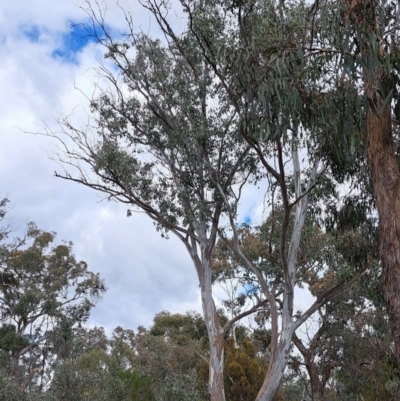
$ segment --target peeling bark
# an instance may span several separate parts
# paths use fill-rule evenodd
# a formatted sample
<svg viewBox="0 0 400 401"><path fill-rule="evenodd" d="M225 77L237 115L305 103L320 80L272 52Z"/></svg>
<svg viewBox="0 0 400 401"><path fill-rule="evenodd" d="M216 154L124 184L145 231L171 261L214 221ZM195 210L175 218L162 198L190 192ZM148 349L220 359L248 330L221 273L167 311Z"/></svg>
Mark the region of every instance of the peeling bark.
<svg viewBox="0 0 400 401"><path fill-rule="evenodd" d="M207 249L211 249L215 239L207 240L204 230L198 230L203 232L203 243L200 247L201 251L201 257L198 253L198 246L193 240L191 246L187 242L186 244L195 266L197 272L200 286L203 312L208 334L210 345L209 372L209 401L225 401L224 378L224 339L225 329L221 325L212 294L212 280L211 257L211 252L207 252Z"/></svg>
<svg viewBox="0 0 400 401"><path fill-rule="evenodd" d="M319 160L315 161L314 167L312 172L305 192L303 193L301 187L301 171L297 149L294 146L293 153L294 179L296 199L298 200L295 206L295 220L291 235L291 239L288 251L287 260L283 267L285 286L282 313L282 328L277 346L269 365L268 371L261 388L257 396L256 401L272 401L279 388L282 379L289 359L292 340L295 331L298 326L297 322L293 321L293 297L296 274L296 263L300 242L301 234L305 221L308 204L308 198L307 193L314 183L319 174L318 170ZM290 213L290 208L287 208L287 213Z"/></svg>
<svg viewBox="0 0 400 401"><path fill-rule="evenodd" d="M281 335L276 359L270 365L262 386L256 398L256 401L272 401L279 388L282 379L287 365L290 353L290 348L294 331L294 324L286 325L286 326Z"/></svg>
<svg viewBox="0 0 400 401"><path fill-rule="evenodd" d="M207 285L202 285L201 292L203 310L207 328L210 345L209 376L209 385L210 401L225 401L224 380L223 374L224 368L224 331L220 324L219 319L212 296L210 296L211 284L209 289Z"/></svg>

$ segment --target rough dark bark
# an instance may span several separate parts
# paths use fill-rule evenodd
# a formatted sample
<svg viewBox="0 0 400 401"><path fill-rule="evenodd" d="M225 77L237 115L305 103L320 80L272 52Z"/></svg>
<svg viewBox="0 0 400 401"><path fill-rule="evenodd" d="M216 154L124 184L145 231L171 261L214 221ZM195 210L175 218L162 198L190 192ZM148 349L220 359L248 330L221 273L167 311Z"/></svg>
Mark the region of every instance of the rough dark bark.
<svg viewBox="0 0 400 401"><path fill-rule="evenodd" d="M400 174L395 153L392 133L390 101L381 113L378 108L374 111L370 108L367 113L368 156L379 218L380 238L380 245L384 293L391 330L395 346L395 351L398 364L400 367Z"/></svg>
<svg viewBox="0 0 400 401"><path fill-rule="evenodd" d="M380 4L374 0L369 0L364 2L356 1L348 2L348 10L346 16L354 25L359 34L361 55L364 62L363 77L365 94L368 100L369 106L366 117L367 151L371 177L377 208L379 220L381 262L384 293L391 331L395 346L395 350L398 366L400 366L400 174L395 149L392 130L391 93L391 78L379 62L386 56L382 38L383 29L380 25L378 14ZM373 37L379 46L373 47L370 42Z"/></svg>
<svg viewBox="0 0 400 401"><path fill-rule="evenodd" d="M369 63L373 68L364 68L363 74L365 95L368 99L370 107L368 108L366 117L367 151L371 177L379 217L380 247L382 270L382 276L384 293L391 331L395 346L395 352L398 365L400 367L400 175L393 138L392 127L390 88L390 79L380 65L375 63ZM375 21L370 20L368 26L379 36L380 28ZM371 60L372 56L365 45L366 50L362 55L365 60ZM376 89L382 86L386 88L388 93L383 94ZM378 49L380 56L385 52L381 43ZM373 2L373 10L377 9L378 5ZM363 21L364 25L369 21Z"/></svg>
<svg viewBox="0 0 400 401"><path fill-rule="evenodd" d="M335 363L324 363L322 370L317 361L317 356L318 346L325 331L324 325L322 325L312 339L308 348L303 343L299 337L294 332L293 338L293 342L304 358L304 364L307 370L310 379L311 389L311 396L314 401L324 401L325 386L328 381L335 366Z"/></svg>

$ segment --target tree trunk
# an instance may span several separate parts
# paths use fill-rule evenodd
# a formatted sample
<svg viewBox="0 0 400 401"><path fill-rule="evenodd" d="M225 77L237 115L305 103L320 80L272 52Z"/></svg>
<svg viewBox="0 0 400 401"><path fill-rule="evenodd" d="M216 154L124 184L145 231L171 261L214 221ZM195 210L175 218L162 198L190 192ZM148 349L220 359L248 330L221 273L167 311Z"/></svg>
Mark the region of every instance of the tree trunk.
<svg viewBox="0 0 400 401"><path fill-rule="evenodd" d="M281 382L288 362L293 336L296 324L293 321L293 307L294 291L296 272L296 264L302 230L304 225L308 204L308 195L302 191L301 172L298 151L294 146L292 155L293 155L294 178L295 194L298 200L296 207L294 225L292 229L290 243L288 251L286 270L283 262L282 267L285 285L285 290L283 295L282 322L282 329L277 347L269 364L268 371L261 388L256 398L256 401L272 401L279 388ZM310 189L318 174L317 169L320 161L316 160L310 176L306 191Z"/></svg>
<svg viewBox="0 0 400 401"><path fill-rule="evenodd" d="M211 295L211 291L202 291L201 292L204 315L206 323L210 345L209 376L209 387L210 401L225 401L224 380L223 372L224 370L224 332L219 322L219 318L215 306L213 299Z"/></svg>
<svg viewBox="0 0 400 401"><path fill-rule="evenodd" d="M380 241L380 247L382 270L383 289L391 332L395 346L395 353L398 365L400 367L400 174L394 144L392 132L391 107L391 101L387 102L387 106L382 109L383 100L376 91L379 81L384 79L384 74L378 67L374 73L365 71L365 92L369 99L376 99L375 111L370 107L367 112L368 157L379 219Z"/></svg>
<svg viewBox="0 0 400 401"><path fill-rule="evenodd" d="M225 401L224 380L223 372L224 364L224 338L223 334L219 336L214 336L212 339L213 345L210 349L210 355L209 378L209 385L210 401Z"/></svg>
<svg viewBox="0 0 400 401"><path fill-rule="evenodd" d="M306 366L307 370L309 374L311 386L311 393L313 401L324 401L324 392L325 384L320 381L317 367L311 362L313 364L310 366Z"/></svg>
<svg viewBox="0 0 400 401"><path fill-rule="evenodd" d="M272 401L279 388L282 379L288 362L294 329L293 324L287 324L287 326L283 329L279 343L275 361L271 361L265 378L262 386L256 398L256 401Z"/></svg>
<svg viewBox="0 0 400 401"><path fill-rule="evenodd" d="M367 113L368 156L372 179L379 217L380 245L384 293L391 330L395 346L395 350L398 366L400 366L400 176L393 142L391 122L391 111L390 102L382 112L375 112L370 108Z"/></svg>
<svg viewBox="0 0 400 401"><path fill-rule="evenodd" d="M224 330L220 323L218 314L214 302L212 294L212 280L211 261L204 258L201 263L199 259L194 259L199 278L201 293L203 311L209 339L210 345L209 376L209 391L210 401L225 401L224 380Z"/></svg>
<svg viewBox="0 0 400 401"><path fill-rule="evenodd" d="M370 0L362 4L360 16L354 15L353 20L360 34L361 44L361 54L364 60L363 78L365 94L371 104L367 111L366 124L368 146L367 151L372 183L379 217L380 245L383 287L391 331L395 346L395 352L398 365L400 367L400 175L395 150L392 132L391 105L391 98L384 99L390 92L390 79L376 60L383 57L385 53L381 37L383 31L379 24L378 13L380 5L376 0ZM351 18L353 13L359 8L356 2L354 7L350 6L347 14ZM376 49L368 42L374 37L378 45ZM383 98L378 88L386 88Z"/></svg>

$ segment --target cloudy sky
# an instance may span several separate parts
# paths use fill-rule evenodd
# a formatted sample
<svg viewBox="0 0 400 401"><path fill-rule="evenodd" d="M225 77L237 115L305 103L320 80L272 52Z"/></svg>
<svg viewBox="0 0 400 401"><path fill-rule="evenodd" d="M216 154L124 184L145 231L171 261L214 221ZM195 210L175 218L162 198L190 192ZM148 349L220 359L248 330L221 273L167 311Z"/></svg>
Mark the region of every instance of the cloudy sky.
<svg viewBox="0 0 400 401"><path fill-rule="evenodd" d="M0 3L0 196L8 196L12 202L10 214L16 227L23 227L27 220L35 221L40 229L58 232L57 239L73 240L76 256L88 262L91 271L100 272L109 290L91 314L90 324L105 326L110 330L118 325L131 328L150 325L154 314L166 309L172 312L184 312L188 310L201 310L197 280L193 266L182 244L173 238L165 240L160 237L149 218L139 213L127 219L125 206L108 203L92 190L54 177L54 171L60 168L47 156L55 146L50 139L39 135L31 135L23 132L44 132L45 125L57 130L56 120L60 115L74 113L76 120L84 122L87 105L86 95L90 97L98 80L94 70L102 56L100 49L83 36L78 24L89 22L75 0L13 0ZM160 34L155 23L136 0L118 2L123 6L129 4L138 32L141 29L155 36ZM262 193L246 193L241 208L243 216L256 218L262 209ZM107 6L106 22L113 30L124 30L123 16L115 0L106 0L102 5ZM176 25L183 22L179 17L174 17Z"/></svg>

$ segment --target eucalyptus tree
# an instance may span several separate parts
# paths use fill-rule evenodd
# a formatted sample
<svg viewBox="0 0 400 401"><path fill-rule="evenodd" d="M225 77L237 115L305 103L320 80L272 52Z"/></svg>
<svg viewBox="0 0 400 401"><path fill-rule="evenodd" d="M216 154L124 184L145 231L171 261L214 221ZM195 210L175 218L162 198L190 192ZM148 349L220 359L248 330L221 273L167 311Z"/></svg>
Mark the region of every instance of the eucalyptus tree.
<svg viewBox="0 0 400 401"><path fill-rule="evenodd" d="M381 390L390 387L394 395L398 390L397 374L396 369L385 367L382 357L377 355L379 347L381 351L387 352L391 342L387 335L382 339L380 330L376 328L383 311L371 306L370 300L360 295L358 289L363 285L365 289L370 285L371 275L364 277L346 293L326 307L320 309L317 318L309 324L302 336L294 334L293 341L300 354L291 356L290 367L305 384L307 392L312 400L318 401L331 399L333 393L340 392L340 398L336 396L332 399L345 399L344 394L350 394L349 399L356 399L361 396L365 397L367 393L374 393L373 399L385 399L384 396L393 396L390 391ZM378 373L372 377L371 366L380 366ZM384 358L389 357L390 352Z"/></svg>
<svg viewBox="0 0 400 401"><path fill-rule="evenodd" d="M347 291L343 296L319 311L318 321L311 323L302 337L294 336L294 342L301 355L292 355L290 366L292 371L296 372L295 377L300 378L306 385L307 393L312 400L352 400L356 399L373 400L379 399L386 400L398 399L399 385L399 373L396 362L393 345L384 306L382 287L380 282L379 271L376 265L370 268L368 274L362 276L357 284ZM309 377L305 378L305 369Z"/></svg>
<svg viewBox="0 0 400 401"><path fill-rule="evenodd" d="M108 33L101 16L89 7L88 12L102 31L97 38L106 48L106 57L111 59L118 71L117 75L101 66L101 72L112 86L91 101L94 129L79 129L66 119L62 122L65 132L74 143L69 148L68 141L59 136L65 152L59 154L60 160L78 167L78 175L66 171L56 175L80 183L102 192L109 198L127 205L128 214L138 210L149 215L163 236L176 235L186 248L193 262L199 281L204 315L210 344L210 371L209 390L213 401L225 400L223 382L223 356L224 334L234 322L221 323L212 295L211 256L221 222L229 209L236 211L243 187L249 180L258 181L261 177L257 170L257 160L248 144L242 141L237 128L238 123L236 114L221 94L213 72L202 60L201 53L192 35L184 35L180 40L163 42L135 32L133 26L129 24L130 32L123 40L116 40ZM246 315L257 309L257 305L241 315ZM92 171L84 171L83 161Z"/></svg>
<svg viewBox="0 0 400 401"><path fill-rule="evenodd" d="M0 374L0 399L2 400L17 401L27 401L27 394L22 391L19 387L17 383L13 381L8 377L4 376Z"/></svg>
<svg viewBox="0 0 400 401"><path fill-rule="evenodd" d="M282 207L283 215L280 226L276 230L279 234L279 242L276 248L269 248L271 254L278 248L276 263L280 274L270 275L263 273L259 260L254 260L244 249L235 219L235 210L230 209L228 200L219 186L219 194L224 200L232 232L230 236L221 228L218 235L229 245L245 267L256 279L269 309L271 328L271 352L267 374L256 400L271 400L278 388L286 366L294 332L319 308L339 294L352 278L342 276L341 280L319 294L315 302L304 313L294 316L294 288L297 281L296 275L301 264L300 240L311 196L314 201L311 209L323 220L327 218L322 202L339 199L338 185L347 179L350 184L359 184L359 177L353 178L349 172L351 163L358 159L362 151L361 140L353 137L352 142L341 146L342 153L338 158L347 169L343 172L323 150L329 136L347 138L349 133L359 132L362 126L361 114L362 99L353 84L343 80L342 86L334 85L336 77L324 68L327 64L313 48L314 29L309 7L304 2L244 1L237 2L221 1L181 0L180 4L188 19L188 34L194 37L205 63L213 73L220 92L236 113L239 133L259 158L260 166L268 181L269 207L273 210L278 205ZM179 43L180 38L167 20L168 5L163 1L150 0L142 3L152 12L166 37L173 43ZM318 267L323 270L323 263Z"/></svg>
<svg viewBox="0 0 400 401"><path fill-rule="evenodd" d="M296 366L300 373L305 366L309 377L310 391L313 400L324 400L326 396L325 390L327 383L331 380L347 357L346 353L342 349L344 332L360 324L355 322L356 316L361 316L367 312L379 314L382 310L382 306L377 300L381 300L381 295L379 260L379 237L377 221L376 217L368 215L365 209L360 208L356 209L353 204L347 203L335 217L334 225L329 227L325 232L319 231L319 237L311 235L308 241L313 243L313 247L308 249L307 253L311 252L311 259L316 256L325 260L325 270L323 275L318 274L317 270L311 266L309 271L301 269L306 276L302 281L307 283L312 294L317 296L335 282L343 280L344 276L358 277L355 283L336 299L318 310L318 314L308 328L303 336L294 335L293 341L303 358L294 357L292 366Z"/></svg>
<svg viewBox="0 0 400 401"><path fill-rule="evenodd" d="M400 366L400 234L400 198L399 191L400 181L399 160L394 138L394 125L398 124L399 109L398 104L400 61L398 48L399 40L399 5L397 1L354 1L342 4L341 9L344 15L345 34L346 42L354 44L352 73L358 81L363 83L363 91L368 103L366 114L366 129L367 151L371 177L379 218L382 272L387 309L393 337L395 343L398 365Z"/></svg>
<svg viewBox="0 0 400 401"><path fill-rule="evenodd" d="M91 309L105 291L104 285L98 274L89 271L85 262L76 260L72 250L72 243L64 243L53 246L55 233L41 231L32 223L28 223L26 236L9 243L1 243L0 248L0 320L2 324L0 331L0 352L5 362L5 371L16 379L22 389L42 389L48 379L47 375L51 364L68 352L68 342L73 333L74 327L87 320Z"/></svg>
<svg viewBox="0 0 400 401"><path fill-rule="evenodd" d="M368 159L369 175L363 188L372 186L379 220L382 275L386 302L393 338L395 342L397 359L400 366L400 252L399 215L400 201L398 188L400 180L398 157L399 83L399 2L388 0L351 0L316 1L310 5L308 16L302 20L310 27L310 40L302 45L302 50L307 58L313 58L315 63L312 68L323 71L323 76L318 82L322 93L314 99L323 104L329 99L329 95L332 91L341 92L341 88L347 87L348 93L343 96L343 104L335 107L336 114L346 114L348 106L354 110L354 115L347 121L358 120L353 130L342 130L340 125L333 136L330 149L324 148L325 156L337 162L337 168L343 167L344 145L355 150L355 142L363 142L362 164ZM360 177L358 169L353 169L351 175Z"/></svg>
<svg viewBox="0 0 400 401"><path fill-rule="evenodd" d="M327 395L326 387L346 359L342 351L343 336L342 331L352 324L355 315L360 316L368 309L375 310L376 306L371 305L376 288L379 287L378 237L376 220L364 214L362 210L357 210L350 204L341 209L339 215L335 217L335 224L324 231L311 216L306 219L299 247L299 256L297 262L296 285L302 287L306 284L311 292L316 298L339 283L346 282L353 284L336 299L318 308L317 312L306 326L299 329L302 333L294 333L292 339L300 354L291 354L289 366L306 385L308 393L313 400L331 399ZM280 314L283 304L279 297L284 291L284 283L279 261L280 228L284 214L282 208L277 207L260 227L243 227L239 230L243 251L252 263L257 264L261 272L275 283L278 308ZM255 276L243 270L243 263L226 243L220 240L216 246L214 265L218 279L225 275L237 277L242 286L243 290L232 299L235 305L243 306L246 299L245 288L249 288L249 295L257 300L263 294ZM268 304L255 315L255 322L264 328L271 312ZM295 318L301 316L303 308L297 306L294 314ZM268 343L260 350L267 355L271 351ZM289 229L293 228L294 220L292 215L289 224Z"/></svg>
<svg viewBox="0 0 400 401"><path fill-rule="evenodd" d="M78 128L67 118L61 122L66 137L58 136L63 150L58 153L58 160L77 169L74 173L67 170L56 175L82 184L102 192L110 199L126 204L129 214L136 209L144 212L151 218L162 235L174 234L180 239L190 254L198 276L210 347L209 390L212 401L224 401L223 368L224 333L237 321L268 303L271 322L271 352L267 373L256 400L271 400L279 387L288 359L293 334L316 310L342 292L346 279L327 288L304 313L294 317L294 289L301 256L299 248L311 191L321 196L328 191L331 197L337 196L337 181L329 165L321 162L319 141L338 127L349 131L358 123L352 101L339 116L333 107L349 98L358 100L358 93L345 85L323 94L318 82L324 77L316 55L303 53L314 35L305 22L309 11L305 3L293 4L251 1L236 2L192 0L179 2L187 18L187 26L183 33L176 33L168 20L169 4L164 1L150 0L141 2L152 14L165 37L163 42L135 32L131 16L127 12L128 32L122 37L113 37L106 27L103 14L94 10L88 1L86 10L92 19L96 38L106 49L106 57L115 65L113 72L102 65L99 70L111 85L91 101L93 119L88 127ZM282 205L283 215L276 263L280 272L280 280L264 274L257 261L251 259L241 245L237 214L242 191L251 185L258 185L264 177L267 182L270 208ZM218 236L230 245L242 264L257 279L262 295L259 303L222 324L212 297L213 275L211 265L212 252Z"/></svg>
<svg viewBox="0 0 400 401"><path fill-rule="evenodd" d="M147 377L133 368L133 362L136 357L133 341L135 337L132 330L125 330L119 327L115 329L110 338L105 335L104 328L96 327L92 329L78 328L71 342L71 352L54 370L54 377L48 389L43 395L43 401L58 400L72 400L93 401L97 400L106 401L126 401L134 399L140 401L151 401L155 400L152 389L153 385L153 378Z"/></svg>

